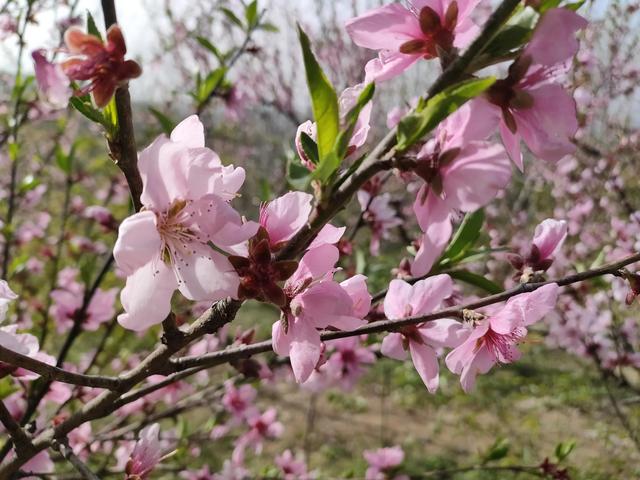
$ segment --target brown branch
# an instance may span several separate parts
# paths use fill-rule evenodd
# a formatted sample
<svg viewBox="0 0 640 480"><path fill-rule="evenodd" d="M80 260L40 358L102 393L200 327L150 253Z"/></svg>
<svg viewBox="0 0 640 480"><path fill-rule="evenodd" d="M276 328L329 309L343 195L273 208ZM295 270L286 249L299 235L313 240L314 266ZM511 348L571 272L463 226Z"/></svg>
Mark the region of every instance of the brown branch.
<svg viewBox="0 0 640 480"><path fill-rule="evenodd" d="M512 297L523 293L532 292L545 285L556 282L559 286L565 286L608 274L617 275L619 270L627 265L640 261L640 252L619 261L609 264L602 267L571 275L559 279L543 282L523 284L499 294L492 295L479 300L462 305L444 309L430 314L393 320L387 319L373 322L356 330L323 332L320 337L324 341L367 334L387 332L396 330L402 327L428 322L444 318L459 317L463 310L473 310L493 304L505 301ZM263 353L271 350L271 339L263 342L231 348L196 357L185 357L171 360L176 371L201 367L211 367L239 359L247 358L259 353Z"/></svg>
<svg viewBox="0 0 640 480"><path fill-rule="evenodd" d="M66 441L55 441L52 444L52 448L57 451L81 474L82 478L89 480L99 480L99 477L93 473L81 459L77 457L73 451Z"/></svg>
<svg viewBox="0 0 640 480"><path fill-rule="evenodd" d="M86 375L65 370L59 367L48 364L31 357L6 348L0 345L0 361L38 374L43 378L49 381L57 381L74 385L114 390L118 388L120 384L120 380L115 377L111 377L91 375Z"/></svg>
<svg viewBox="0 0 640 480"><path fill-rule="evenodd" d="M28 435L21 427L8 410L3 402L0 399L0 421L9 434L15 446L16 454L18 458L37 453Z"/></svg>
<svg viewBox="0 0 640 480"><path fill-rule="evenodd" d="M135 210L139 211L142 206L140 199L143 188L142 180L137 165L138 158L134 132L132 111L128 83L117 88L115 95L118 123L118 128L114 137L108 141L111 156L126 178ZM117 23L117 18L114 0L101 0L105 21L105 25L107 29L112 25Z"/></svg>

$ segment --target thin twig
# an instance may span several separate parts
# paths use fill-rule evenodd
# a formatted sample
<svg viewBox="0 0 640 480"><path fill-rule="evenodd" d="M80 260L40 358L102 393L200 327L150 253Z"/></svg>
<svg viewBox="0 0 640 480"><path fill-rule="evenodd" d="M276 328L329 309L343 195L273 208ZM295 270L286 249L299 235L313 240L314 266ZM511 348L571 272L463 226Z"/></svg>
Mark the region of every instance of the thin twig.
<svg viewBox="0 0 640 480"><path fill-rule="evenodd" d="M60 453L62 457L69 461L73 466L82 476L85 480L100 480L98 476L93 473L88 467L73 451L65 441L55 440L52 444L52 448Z"/></svg>

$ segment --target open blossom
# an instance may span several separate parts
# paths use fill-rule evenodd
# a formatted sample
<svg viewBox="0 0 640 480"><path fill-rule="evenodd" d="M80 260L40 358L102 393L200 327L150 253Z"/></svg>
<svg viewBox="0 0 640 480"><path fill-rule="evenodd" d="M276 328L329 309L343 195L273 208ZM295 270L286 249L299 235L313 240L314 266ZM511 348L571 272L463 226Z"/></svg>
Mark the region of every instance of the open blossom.
<svg viewBox="0 0 640 480"><path fill-rule="evenodd" d="M425 181L417 195L413 208L420 227L424 233L421 245L412 266L412 275L419 276L426 274L447 245L452 233L452 214L457 211L471 212L489 203L508 182L511 176L511 169L509 160L502 146L483 141L491 131L491 126L482 121L483 114L488 109L480 104L473 107L466 104L440 124L436 130L434 137L425 144L418 154L418 162L413 171Z"/></svg>
<svg viewBox="0 0 640 480"><path fill-rule="evenodd" d="M355 125L348 147L347 155L350 155L363 145L366 141L370 128L370 120L372 108L372 102L368 102L361 110ZM308 135L312 140L317 141L317 125L313 122L309 120L299 126L296 133L295 143L298 154L303 164L311 170L315 170L315 166L303 149L301 137L302 133ZM365 86L364 83L347 88L343 91L338 100L340 119L341 123L343 123L347 115L352 108L356 106L357 101Z"/></svg>
<svg viewBox="0 0 640 480"><path fill-rule="evenodd" d="M338 248L330 244L324 244L310 249L302 258L296 271L285 283L284 290L287 297L287 305L283 310L282 318L272 326L273 349L278 355L289 356L296 381L302 383L308 379L320 359L322 348L319 330L330 326L342 330L352 330L364 324L363 318L369 311L371 298L367 290L366 277L357 275L341 283L333 281L334 266L339 256Z"/></svg>
<svg viewBox="0 0 640 480"><path fill-rule="evenodd" d="M485 121L489 123L499 121L499 129L504 144L512 160L522 170L523 164L519 141L523 140L536 157L549 161L557 161L576 150L571 140L578 128L575 100L560 84L552 82L564 68L567 61L574 56L578 48L574 33L587 25L586 20L572 11L564 8L555 8L547 11L542 17L535 30L531 41L522 54L510 67L507 78L496 81L487 92L486 97L495 110L493 114L487 114ZM480 98L471 103L476 105L486 101Z"/></svg>
<svg viewBox="0 0 640 480"><path fill-rule="evenodd" d="M558 295L558 284L552 283L543 286L533 292L520 294L509 299L503 307L494 309L485 317L474 320L475 324L470 334L462 344L450 352L446 358L447 367L454 373L461 375L461 385L465 392L471 391L474 387L477 374L485 374L497 363L507 364L518 360L521 355L516 345L523 341L527 334L526 327L538 321L555 308Z"/></svg>
<svg viewBox="0 0 640 480"><path fill-rule="evenodd" d="M84 330L93 331L98 329L102 323L110 321L115 315L115 301L119 289L114 288L106 290L97 289L91 299L82 319L78 319L84 299L84 286L76 281L77 269L68 268L63 270L59 276L58 287L51 292L52 304L50 310L51 315L56 321L56 326L59 332L68 331L76 320L80 320Z"/></svg>
<svg viewBox="0 0 640 480"><path fill-rule="evenodd" d="M60 65L48 61L46 57L46 51L42 49L32 51L32 57L34 61L35 73L36 80L40 91L47 102L54 108L65 108L72 94L72 91L69 85L69 80L64 73Z"/></svg>
<svg viewBox="0 0 640 480"><path fill-rule="evenodd" d="M350 20L346 24L347 31L355 43L362 47L379 51L378 58L371 60L366 67L366 81L381 81L390 79L400 74L420 59L433 59L445 54L449 54L456 48L465 47L478 32L478 27L470 20L470 15L479 0L410 0L407 7L399 3L394 3L377 8Z"/></svg>
<svg viewBox="0 0 640 480"><path fill-rule="evenodd" d="M106 42L93 35L86 33L78 27L70 27L65 33L64 38L67 49L71 56L61 63L62 70L69 79L76 81L90 81L88 85L82 89L81 93L91 92L97 107L106 107L114 93L116 88L141 75L142 71L139 65L133 60L123 60L126 53L126 45L121 31L118 25L113 25L106 31Z"/></svg>
<svg viewBox="0 0 640 480"><path fill-rule="evenodd" d="M373 196L368 192L364 190L359 190L357 194L357 198L363 213L363 218L371 228L370 254L376 256L379 254L380 244L381 240L387 238L391 229L403 223L402 219L397 214L397 210L390 205L391 197L390 193L385 193Z"/></svg>
<svg viewBox="0 0 640 480"><path fill-rule="evenodd" d="M146 427L140 431L139 437L127 463L125 469L125 480L145 480L149 478L152 471L160 461L162 457L161 446L159 439L159 424L155 423Z"/></svg>
<svg viewBox="0 0 640 480"><path fill-rule="evenodd" d="M544 272L551 266L554 260L554 255L561 247L567 235L567 222L563 220L559 221L554 219L546 219L536 226L532 243L529 253L525 257L513 254L509 256L509 260L517 271L516 276L525 282L530 280L531 275L535 272Z"/></svg>
<svg viewBox="0 0 640 480"><path fill-rule="evenodd" d="M268 439L275 439L282 435L284 428L282 424L276 420L278 411L274 408L270 408L261 414L255 412L247 419L247 423L249 430L239 437L236 443L232 456L233 463L242 464L244 460L244 452L247 447L253 447L256 454L261 453L264 441Z"/></svg>
<svg viewBox="0 0 640 480"><path fill-rule="evenodd" d="M281 471L283 480L309 480L315 478L315 474L307 472L307 467L303 457L299 455L295 457L291 451L292 450L286 450L280 455L276 456L275 463Z"/></svg>
<svg viewBox="0 0 640 480"><path fill-rule="evenodd" d="M376 450L364 450L363 455L369 466L365 475L365 480L385 480L389 479L398 480L404 480L409 478L405 475L401 475L391 476L391 472L403 462L404 458L404 452L400 446L394 446L392 447L387 447Z"/></svg>
<svg viewBox="0 0 640 480"><path fill-rule="evenodd" d="M417 372L429 391L433 393L437 390L439 381L439 370L436 349L447 347L451 348L456 347L464 340L465 332L461 323L451 319L440 319L423 324L402 327L399 332L390 333L383 339L381 351L384 355L395 359L402 360L406 359L408 349ZM384 311L387 318L396 319L424 315L432 312L440 306L444 300L453 294L453 283L449 275L441 274L417 282L413 285L399 279L392 280L387 294L384 301Z"/></svg>
<svg viewBox="0 0 640 480"><path fill-rule="evenodd" d="M160 136L140 154L138 164L143 181L142 210L124 220L120 226L118 239L114 248L114 256L118 265L127 276L127 283L120 296L125 312L118 317L120 324L132 330L143 330L164 320L169 313L172 293L177 289L188 299L198 301L216 301L224 298L237 296L239 277L225 255L217 250L235 252L234 247L255 234L258 225L243 222L240 216L229 204L244 181L244 169L222 165L217 154L204 146L203 126L195 115L181 122L173 131L170 138ZM217 249L211 248L210 241Z"/></svg>

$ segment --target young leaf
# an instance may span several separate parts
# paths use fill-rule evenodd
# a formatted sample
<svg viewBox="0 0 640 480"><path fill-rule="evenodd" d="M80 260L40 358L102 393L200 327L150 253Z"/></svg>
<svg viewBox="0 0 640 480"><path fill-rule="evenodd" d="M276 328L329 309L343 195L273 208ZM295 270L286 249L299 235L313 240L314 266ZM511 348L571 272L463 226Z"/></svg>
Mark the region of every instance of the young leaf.
<svg viewBox="0 0 640 480"><path fill-rule="evenodd" d="M230 21L236 25L242 28L244 28L243 22L229 9L221 6L221 10L227 18Z"/></svg>
<svg viewBox="0 0 640 480"><path fill-rule="evenodd" d="M253 0L245 9L245 17L247 22L248 30L256 26L258 19L258 7L257 0Z"/></svg>
<svg viewBox="0 0 640 480"><path fill-rule="evenodd" d="M305 132L301 132L301 137L300 139L302 148L305 154L310 161L316 166L319 162L319 158L318 147L315 141Z"/></svg>
<svg viewBox="0 0 640 480"><path fill-rule="evenodd" d="M418 110L401 120L398 126L397 139L398 143L397 150L401 152L409 148L436 127L439 123L469 100L482 93L496 81L495 77L468 80L452 86L444 90L430 99Z"/></svg>
<svg viewBox="0 0 640 480"><path fill-rule="evenodd" d="M318 133L318 148L321 165L333 150L334 145L339 132L339 110L336 92L319 65L311 49L309 38L299 25L298 27L299 39L301 45L308 87L312 102L313 111ZM327 158L327 166L323 167L318 174L321 180L326 181L338 166L335 158Z"/></svg>
<svg viewBox="0 0 640 480"><path fill-rule="evenodd" d="M97 27L94 19L90 12L87 9L87 32L91 35L92 35L96 37L102 41L101 33Z"/></svg>
<svg viewBox="0 0 640 480"><path fill-rule="evenodd" d="M209 73L205 79L201 82L198 88L197 97L198 103L205 102L220 84L224 79L226 72L226 68L221 67Z"/></svg>
<svg viewBox="0 0 640 480"><path fill-rule="evenodd" d="M170 135L175 126L174 122L167 116L158 110L152 107L149 107L149 111L156 119L160 125L162 129L165 134Z"/></svg>
<svg viewBox="0 0 640 480"><path fill-rule="evenodd" d="M117 109L116 105L115 96L113 96L108 104L104 108L102 113L103 119L102 123L106 130L109 138L114 138L118 130L118 120Z"/></svg>
<svg viewBox="0 0 640 480"><path fill-rule="evenodd" d="M103 120L102 113L92 105L90 100L87 100L80 97L71 97L70 104L80 113L93 122L102 124Z"/></svg>
<svg viewBox="0 0 640 480"><path fill-rule="evenodd" d="M310 171L304 166L299 163L297 159L290 159L287 166L287 181L292 188L303 191L308 187L311 177Z"/></svg>
<svg viewBox="0 0 640 480"><path fill-rule="evenodd" d="M557 445L555 449L555 455L558 460L558 462L562 462L572 451L576 445L576 440L567 440L569 441L562 442Z"/></svg>
<svg viewBox="0 0 640 480"><path fill-rule="evenodd" d="M503 291L502 287L488 279L482 276L464 269L449 272L450 277L476 287L490 294L497 294Z"/></svg>
<svg viewBox="0 0 640 480"><path fill-rule="evenodd" d="M72 154L68 155L64 153L61 147L58 144L55 149L55 155L56 163L63 172L68 175L71 173L72 163Z"/></svg>
<svg viewBox="0 0 640 480"><path fill-rule="evenodd" d="M464 254L468 249L474 245L480 234L481 229L484 222L484 214L482 208L474 212L466 214L442 258L444 260L454 261Z"/></svg>
<svg viewBox="0 0 640 480"><path fill-rule="evenodd" d="M204 48L213 54L220 62L224 62L224 55L220 52L218 48L213 45L207 38L201 36L197 36L196 41Z"/></svg>
<svg viewBox="0 0 640 480"><path fill-rule="evenodd" d="M498 438L489 449L485 455L482 462L484 464L493 461L499 460L505 457L508 453L510 447L510 443L508 439L502 438Z"/></svg>

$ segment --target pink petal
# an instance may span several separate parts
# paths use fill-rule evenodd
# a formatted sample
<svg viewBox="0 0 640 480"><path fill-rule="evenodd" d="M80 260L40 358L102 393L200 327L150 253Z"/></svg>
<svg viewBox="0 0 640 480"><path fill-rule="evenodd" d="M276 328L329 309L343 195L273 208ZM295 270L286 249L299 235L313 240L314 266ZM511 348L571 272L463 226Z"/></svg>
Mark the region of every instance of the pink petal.
<svg viewBox="0 0 640 480"><path fill-rule="evenodd" d="M326 224L320 231L312 242L307 249L312 249L320 246L326 244L335 244L341 239L344 234L346 227L336 227L330 224Z"/></svg>
<svg viewBox="0 0 640 480"><path fill-rule="evenodd" d="M334 245L325 244L308 250L300 261L298 268L294 274L286 283L293 284L303 281L307 278L320 279L333 270L335 264L339 258L339 251Z"/></svg>
<svg viewBox="0 0 640 480"><path fill-rule="evenodd" d="M118 237L115 244L113 252L115 260L118 266L127 275L131 275L136 270L146 264L153 258L158 257L162 243L160 236L157 230L157 222L155 213L147 210L135 214L125 219L119 226Z"/></svg>
<svg viewBox="0 0 640 480"><path fill-rule="evenodd" d="M204 147L205 143L204 132L204 127L197 115L191 115L178 124L171 133L171 141L181 143L188 148L199 148Z"/></svg>
<svg viewBox="0 0 640 480"><path fill-rule="evenodd" d="M477 374L486 374L495 364L495 359L484 345L477 350L470 361L463 370L461 376L461 385L464 391L468 393L474 389Z"/></svg>
<svg viewBox="0 0 640 480"><path fill-rule="evenodd" d="M511 177L511 168L509 160L502 146L485 142L473 142L463 148L453 163L443 174L443 186L446 197L447 206L466 212L470 212L482 207L494 199L500 189L504 188L508 183Z"/></svg>
<svg viewBox="0 0 640 480"><path fill-rule="evenodd" d="M311 203L313 199L312 195L302 192L289 192L284 195L270 202L261 210L260 219L260 224L268 231L271 244L274 245L288 240L307 223L312 207Z"/></svg>
<svg viewBox="0 0 640 480"><path fill-rule="evenodd" d="M442 273L419 281L413 285L410 300L412 308L412 315L417 316L430 313L436 309L444 300L452 295L453 291L453 283L450 276Z"/></svg>
<svg viewBox="0 0 640 480"><path fill-rule="evenodd" d="M398 50L402 44L412 39L423 37L419 24L418 18L410 11L399 3L394 3L371 10L360 16L348 20L345 25L348 34L358 46L375 50Z"/></svg>
<svg viewBox="0 0 640 480"><path fill-rule="evenodd" d="M407 357L407 353L403 345L403 338L402 334L398 333L390 333L384 337L381 346L381 353L386 356L398 360L405 360Z"/></svg>
<svg viewBox="0 0 640 480"><path fill-rule="evenodd" d="M470 334L470 329L464 327L462 323L452 319L439 319L427 323L421 326L418 331L424 342L436 348L457 348Z"/></svg>
<svg viewBox="0 0 640 480"><path fill-rule="evenodd" d="M369 313L372 297L368 290L366 282L367 278L366 276L359 274L353 276L346 280L345 280L339 284L348 294L352 301L352 310L354 317L363 318Z"/></svg>
<svg viewBox="0 0 640 480"><path fill-rule="evenodd" d="M160 136L139 154L138 165L143 182L143 191L141 195L141 202L147 207L162 211L168 208L172 201L178 199L184 200L188 198L188 191L186 174L190 160L188 153L184 146L178 143L173 143L164 136Z"/></svg>
<svg viewBox="0 0 640 480"><path fill-rule="evenodd" d="M178 285L174 273L163 262L156 258L137 270L132 274L128 276L126 284L121 293L121 302L126 313L118 315L118 322L125 328L136 331L141 331L160 323L166 318L171 309L171 297Z"/></svg>
<svg viewBox="0 0 640 480"><path fill-rule="evenodd" d="M577 31L586 27L588 23L583 17L566 8L552 8L545 12L535 28L533 35L523 54L532 56L533 63L548 66L556 65L572 57L577 53L579 45L576 35Z"/></svg>
<svg viewBox="0 0 640 480"><path fill-rule="evenodd" d="M551 258L558 249L562 246L567 234L567 225L566 221L560 221L550 218L545 220L536 226L532 243L538 248L542 260Z"/></svg>
<svg viewBox="0 0 640 480"><path fill-rule="evenodd" d="M394 279L390 282L387 294L386 294L384 301L384 312L386 317L391 320L405 318L409 309L411 302L411 298L413 294L413 287L408 283L400 279Z"/></svg>
<svg viewBox="0 0 640 480"><path fill-rule="evenodd" d="M434 393L437 391L439 380L439 371L436 353L432 348L425 344L422 344L409 340L409 348L414 366L430 393Z"/></svg>
<svg viewBox="0 0 640 480"><path fill-rule="evenodd" d="M235 270L224 255L207 246L196 242L187 245L184 252L177 252L175 262L173 266L175 274L178 279L180 292L190 300L214 302L229 297L236 298L239 284L239 278Z"/></svg>
<svg viewBox="0 0 640 480"><path fill-rule="evenodd" d="M511 159L521 172L523 171L523 159L520 144L521 137L520 137L519 133L512 133L502 120L499 125L499 130L503 144L508 154Z"/></svg>
<svg viewBox="0 0 640 480"><path fill-rule="evenodd" d="M420 55L408 55L394 51L384 51L379 53L378 58L373 59L368 62L365 67L365 83L376 82L382 82L393 78L401 74L416 62L422 58Z"/></svg>
<svg viewBox="0 0 640 480"><path fill-rule="evenodd" d="M295 378L298 383L302 383L307 380L315 368L320 358L321 350L321 343L319 334L315 328L307 322L301 319L297 319L289 325L289 330L287 336L290 336L290 346L289 353L291 364Z"/></svg>

